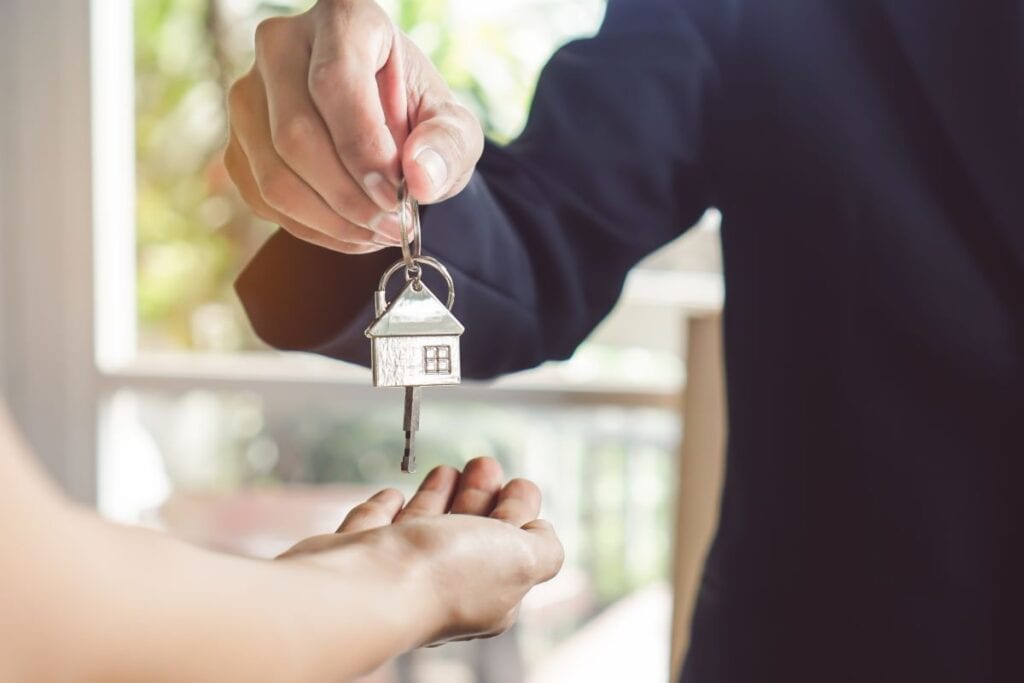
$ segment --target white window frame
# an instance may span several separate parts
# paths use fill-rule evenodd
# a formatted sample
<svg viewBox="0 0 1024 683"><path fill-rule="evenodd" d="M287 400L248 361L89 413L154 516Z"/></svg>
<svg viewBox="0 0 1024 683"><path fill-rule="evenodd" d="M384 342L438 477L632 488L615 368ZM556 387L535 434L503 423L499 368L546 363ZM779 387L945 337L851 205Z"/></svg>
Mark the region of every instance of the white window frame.
<svg viewBox="0 0 1024 683"><path fill-rule="evenodd" d="M42 461L74 497L90 502L94 497L96 416L92 302L92 220L91 153L89 4L76 0L8 0L0 5L0 92L5 101L0 105L0 164L3 183L0 193L0 312L2 385L9 408Z"/></svg>

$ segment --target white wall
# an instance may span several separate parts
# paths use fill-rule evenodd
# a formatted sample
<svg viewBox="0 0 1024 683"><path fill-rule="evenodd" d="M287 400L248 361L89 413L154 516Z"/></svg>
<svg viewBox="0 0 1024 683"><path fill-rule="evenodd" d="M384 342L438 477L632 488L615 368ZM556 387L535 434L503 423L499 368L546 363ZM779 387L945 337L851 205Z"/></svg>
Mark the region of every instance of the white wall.
<svg viewBox="0 0 1024 683"><path fill-rule="evenodd" d="M10 227L7 210L11 203L9 194L11 155L8 144L10 136L4 133L14 124L11 120L12 106L0 106L0 397L6 396L7 380L7 343L6 298L9 288L7 283L9 270L5 263L9 247L6 244L6 234ZM11 49L8 38L10 27L14 24L12 6L0 3L0 93L9 94L13 90L12 77L13 67Z"/></svg>
<svg viewBox="0 0 1024 683"><path fill-rule="evenodd" d="M4 0L0 5L0 217L0 379L12 413L41 459L75 496L89 500L94 489L95 423L92 323L89 55L89 3L82 0Z"/></svg>

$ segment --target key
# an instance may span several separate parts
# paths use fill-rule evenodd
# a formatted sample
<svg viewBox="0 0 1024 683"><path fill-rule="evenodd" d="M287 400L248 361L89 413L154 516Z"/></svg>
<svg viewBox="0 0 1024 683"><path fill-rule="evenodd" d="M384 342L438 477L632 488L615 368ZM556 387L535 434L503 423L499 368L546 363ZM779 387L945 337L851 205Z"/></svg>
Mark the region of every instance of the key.
<svg viewBox="0 0 1024 683"><path fill-rule="evenodd" d="M403 426L405 433L405 444L403 456L401 463L401 470L406 473L413 473L416 469L416 463L414 450L415 444L415 434L419 427L420 405L420 386L405 386L405 398Z"/></svg>
<svg viewBox="0 0 1024 683"><path fill-rule="evenodd" d="M399 196L403 246L403 257L384 272L374 296L375 319L365 332L370 341L373 384L378 387L405 387L403 428L405 433L405 442L401 466L402 472L413 472L416 466L415 451L415 437L420 421L420 390L422 386L456 385L461 381L460 338L465 329L451 312L454 300L454 284L449 272L437 259L421 254L418 236L418 214L415 202L404 193L404 184ZM448 288L447 300L443 302L434 295L422 279L422 266L427 266L440 273ZM386 288L392 276L404 268L406 283L389 303Z"/></svg>

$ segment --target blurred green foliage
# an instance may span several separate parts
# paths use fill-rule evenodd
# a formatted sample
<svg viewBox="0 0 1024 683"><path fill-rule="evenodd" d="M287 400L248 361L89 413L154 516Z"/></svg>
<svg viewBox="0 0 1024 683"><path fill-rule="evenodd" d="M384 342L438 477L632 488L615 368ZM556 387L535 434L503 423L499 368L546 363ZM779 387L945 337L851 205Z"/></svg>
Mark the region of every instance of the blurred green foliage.
<svg viewBox="0 0 1024 683"><path fill-rule="evenodd" d="M224 66L217 61L209 18L211 6L208 0L139 0L135 5L136 122L138 309L142 345L147 348L200 348L196 312L206 305L219 302L229 321L235 311L222 303L233 300L230 291L232 278L252 252L252 242L266 237L269 228L252 219L230 187L218 157L226 135L222 88ZM238 348L255 345L245 326L237 325L222 346Z"/></svg>

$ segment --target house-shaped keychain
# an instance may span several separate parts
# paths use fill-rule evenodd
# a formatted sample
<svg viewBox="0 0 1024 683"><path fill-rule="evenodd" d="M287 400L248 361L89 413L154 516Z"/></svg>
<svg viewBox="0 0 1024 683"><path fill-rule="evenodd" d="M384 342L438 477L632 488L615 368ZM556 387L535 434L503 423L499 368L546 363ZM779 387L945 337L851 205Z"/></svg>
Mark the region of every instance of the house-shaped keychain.
<svg viewBox="0 0 1024 683"><path fill-rule="evenodd" d="M403 181L400 187L402 258L384 272L374 296L375 319L365 332L371 343L371 366L374 387L405 387L403 426L405 443L401 466L403 472L415 472L414 440L419 426L421 386L458 385L461 379L460 352L459 344L464 328L451 312L455 295L454 282L446 267L433 256L422 255L417 204L408 195ZM429 266L441 275L448 287L447 303L443 305L422 281L422 266ZM386 287L391 277L404 267L407 282L391 303L387 302Z"/></svg>
<svg viewBox="0 0 1024 683"><path fill-rule="evenodd" d="M365 332L371 343L373 386L384 387L445 385L458 384L461 379L459 342L465 328L419 278L408 281L390 305L386 303L382 284L375 297L376 319Z"/></svg>

